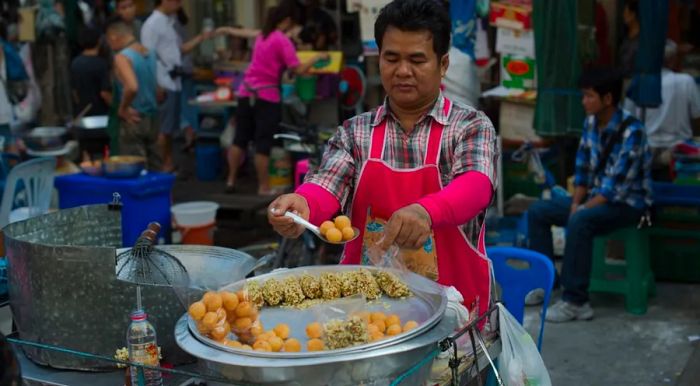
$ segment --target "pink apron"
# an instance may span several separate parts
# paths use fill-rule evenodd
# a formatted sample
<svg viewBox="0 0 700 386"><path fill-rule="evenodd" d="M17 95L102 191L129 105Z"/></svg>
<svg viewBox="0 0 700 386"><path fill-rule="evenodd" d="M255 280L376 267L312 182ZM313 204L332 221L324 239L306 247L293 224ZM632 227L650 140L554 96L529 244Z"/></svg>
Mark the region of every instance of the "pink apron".
<svg viewBox="0 0 700 386"><path fill-rule="evenodd" d="M415 202L422 197L443 190L438 165L443 130L444 126L433 119L425 159L424 166L410 169L402 169L392 168L382 160L385 145L387 124L385 120L373 129L369 159L362 164L359 180L355 189L351 212L353 225L360 230L360 236L346 246L341 264L362 264L363 244L377 241L369 235L368 228L383 230L382 225L396 211ZM404 261L409 268L446 286L454 286L463 296L465 305L471 311L478 307L480 316L488 309L491 290L490 270L490 260L485 256L484 237L484 226L480 232L478 249L470 244L460 227L447 226L433 229L433 235L422 249L408 254L417 256L411 263L407 263L404 254ZM449 113L450 101L445 101L445 114Z"/></svg>

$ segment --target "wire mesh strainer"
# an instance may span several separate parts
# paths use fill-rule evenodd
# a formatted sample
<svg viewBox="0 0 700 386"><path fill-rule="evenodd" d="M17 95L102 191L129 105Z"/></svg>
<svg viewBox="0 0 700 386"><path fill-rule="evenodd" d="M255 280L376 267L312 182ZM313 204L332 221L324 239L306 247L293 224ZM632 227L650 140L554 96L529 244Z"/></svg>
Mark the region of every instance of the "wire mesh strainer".
<svg viewBox="0 0 700 386"><path fill-rule="evenodd" d="M141 300L141 285L180 287L188 287L189 277L186 269L177 258L154 247L154 243L161 228L160 224L153 222L148 225L148 229L144 231L130 250L120 253L116 258L116 271L117 279L137 284L137 309L142 309Z"/></svg>

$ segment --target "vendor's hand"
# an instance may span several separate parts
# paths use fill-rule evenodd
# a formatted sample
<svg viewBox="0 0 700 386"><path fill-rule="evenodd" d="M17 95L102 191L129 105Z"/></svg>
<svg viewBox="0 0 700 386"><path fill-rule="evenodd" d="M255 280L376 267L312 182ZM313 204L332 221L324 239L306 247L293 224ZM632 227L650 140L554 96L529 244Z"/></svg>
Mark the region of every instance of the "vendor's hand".
<svg viewBox="0 0 700 386"><path fill-rule="evenodd" d="M401 248L412 249L417 249L423 246L430 236L431 232L431 218L423 206L416 204L412 204L397 211L393 214L386 225L381 245L385 250L395 243Z"/></svg>
<svg viewBox="0 0 700 386"><path fill-rule="evenodd" d="M304 231L304 227L295 223L291 218L284 216L287 211L293 212L308 221L310 214L309 206L305 198L298 194L293 193L283 195L274 200L269 206L267 215L269 222L277 233L286 238L298 238Z"/></svg>
<svg viewBox="0 0 700 386"><path fill-rule="evenodd" d="M138 111L131 107L124 108L120 108L118 112L119 117L129 124L137 124L141 121L141 117Z"/></svg>

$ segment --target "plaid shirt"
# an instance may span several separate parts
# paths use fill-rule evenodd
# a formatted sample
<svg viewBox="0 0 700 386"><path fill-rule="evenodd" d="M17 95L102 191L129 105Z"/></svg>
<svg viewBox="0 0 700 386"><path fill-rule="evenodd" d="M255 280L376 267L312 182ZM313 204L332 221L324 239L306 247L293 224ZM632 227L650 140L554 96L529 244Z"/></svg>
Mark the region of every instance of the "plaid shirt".
<svg viewBox="0 0 700 386"><path fill-rule="evenodd" d="M619 203L625 203L635 208L642 209L651 206L651 154L646 139L644 128L641 122L635 119L625 130L620 141L614 145L604 169L598 174L594 175L606 142L610 136L615 134L620 124L631 115L619 108L602 131L598 129L595 116L590 116L584 122L583 131L576 158L575 175L575 185L589 187L591 196L602 195L610 202Z"/></svg>
<svg viewBox="0 0 700 386"><path fill-rule="evenodd" d="M498 156L496 148L496 134L492 123L484 113L453 101L447 115L444 112L445 98L441 93L433 108L417 122L413 131L409 135L401 128L400 123L389 109L388 100L381 106L345 121L329 142L321 163L318 169L307 175L305 182L317 184L333 194L339 201L345 213L349 213L353 195L363 163L369 158L372 130L387 118L384 159L391 167L405 169L423 166L432 120L444 125L438 170L444 187L456 177L468 171L478 171L489 177L494 188L496 187L496 161ZM483 214L464 226L465 233L475 245L483 218Z"/></svg>

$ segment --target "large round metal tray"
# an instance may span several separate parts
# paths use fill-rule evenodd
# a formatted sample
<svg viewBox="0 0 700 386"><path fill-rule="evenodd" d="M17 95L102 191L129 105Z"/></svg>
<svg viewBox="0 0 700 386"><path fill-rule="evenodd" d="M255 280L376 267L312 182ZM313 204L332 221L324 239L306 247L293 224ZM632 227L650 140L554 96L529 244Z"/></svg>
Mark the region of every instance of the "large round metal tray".
<svg viewBox="0 0 700 386"><path fill-rule="evenodd" d="M402 277L413 293L413 296L403 299L392 299L384 295L377 300L367 303L369 312L379 311L398 315L402 321L414 320L420 324L414 330L378 341L342 349L312 352L304 351L296 353L278 352L268 352L243 350L223 345L199 333L194 320L188 317L188 325L192 335L205 344L220 350L242 355L266 358L302 358L325 357L331 355L342 355L358 351L363 351L395 345L421 334L428 330L440 321L446 309L447 299L442 287L433 281L411 272L404 272ZM290 337L298 339L302 342L306 341L305 330L306 325L319 319L316 305L305 309L299 309L288 307L262 307L259 317L266 329L270 329L279 323L286 323L290 328ZM315 276L327 272L340 272L364 268L372 271L384 269L375 267L348 265L335 265L333 266L318 266L279 270L247 280L256 280L262 283L268 278L283 279L291 275L300 275L305 272ZM246 279L220 289L227 291L237 291L245 287Z"/></svg>

